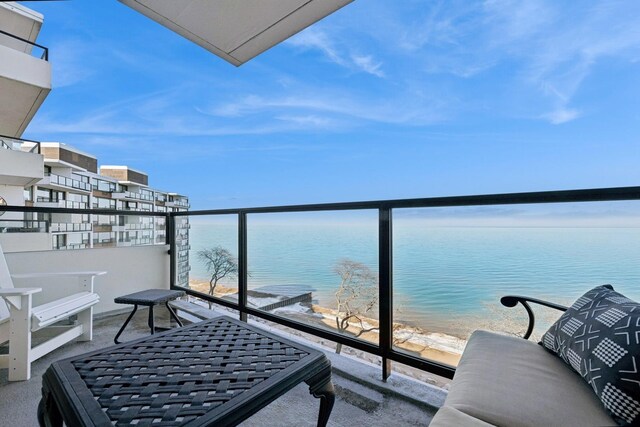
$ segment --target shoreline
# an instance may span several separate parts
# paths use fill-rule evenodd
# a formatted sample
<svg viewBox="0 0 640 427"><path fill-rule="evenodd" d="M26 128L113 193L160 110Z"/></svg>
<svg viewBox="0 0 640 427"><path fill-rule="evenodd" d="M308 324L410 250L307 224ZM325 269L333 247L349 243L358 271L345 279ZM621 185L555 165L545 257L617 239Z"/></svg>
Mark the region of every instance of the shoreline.
<svg viewBox="0 0 640 427"><path fill-rule="evenodd" d="M455 336L437 332L431 332L415 326L394 322L394 345L399 348L419 357L454 366L458 364L467 340ZM333 309L315 304L306 304L297 303L270 311L275 314L286 314L287 316L306 323L310 323L336 332L337 328L335 324L337 312ZM258 293L250 291L248 302L257 307L264 306L283 298L277 295ZM237 289L218 284L214 293L217 298L229 297L237 294ZM205 280L191 279L189 284L192 289L207 294L209 293L209 282ZM379 331L371 331L360 334L359 339L375 343L379 343ZM378 321L372 318L363 317L363 326L367 329L378 326ZM347 331L350 335L355 336L363 329L359 326L350 325ZM322 343L326 340L315 338L316 343Z"/></svg>

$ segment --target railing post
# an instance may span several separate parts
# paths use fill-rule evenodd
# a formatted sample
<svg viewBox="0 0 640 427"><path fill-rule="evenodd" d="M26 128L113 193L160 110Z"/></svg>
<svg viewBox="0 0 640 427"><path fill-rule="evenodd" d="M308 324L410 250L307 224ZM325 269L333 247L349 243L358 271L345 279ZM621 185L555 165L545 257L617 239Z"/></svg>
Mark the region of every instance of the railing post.
<svg viewBox="0 0 640 427"><path fill-rule="evenodd" d="M392 216L391 209L387 207L383 207L379 209L379 312L380 332L379 336L382 353L382 377L383 381L387 380L391 373L392 368L389 356L392 350L393 344L393 311L392 268Z"/></svg>
<svg viewBox="0 0 640 427"><path fill-rule="evenodd" d="M170 213L167 213L166 220L166 243L169 244L170 270L170 289L173 289L175 286L176 274L176 247L175 224L175 216Z"/></svg>
<svg viewBox="0 0 640 427"><path fill-rule="evenodd" d="M247 287L248 279L247 256L247 214L244 212L239 212L238 217L238 301L240 320L247 321L247 314L246 310L247 302Z"/></svg>

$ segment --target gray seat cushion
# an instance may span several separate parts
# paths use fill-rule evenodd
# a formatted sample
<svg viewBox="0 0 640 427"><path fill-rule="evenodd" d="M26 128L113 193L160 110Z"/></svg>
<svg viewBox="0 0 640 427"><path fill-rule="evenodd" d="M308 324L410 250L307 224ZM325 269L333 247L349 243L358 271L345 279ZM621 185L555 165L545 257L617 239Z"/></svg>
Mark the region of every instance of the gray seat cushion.
<svg viewBox="0 0 640 427"><path fill-rule="evenodd" d="M472 334L456 371L451 390L444 404L485 422L499 426L616 426L615 422L607 415L602 404L591 389L580 376L566 366L562 360L531 341L483 331L477 331Z"/></svg>
<svg viewBox="0 0 640 427"><path fill-rule="evenodd" d="M455 426L480 427L494 427L493 425L473 417L449 406L445 406L438 410L438 411L432 420L429 424L429 427L451 427Z"/></svg>

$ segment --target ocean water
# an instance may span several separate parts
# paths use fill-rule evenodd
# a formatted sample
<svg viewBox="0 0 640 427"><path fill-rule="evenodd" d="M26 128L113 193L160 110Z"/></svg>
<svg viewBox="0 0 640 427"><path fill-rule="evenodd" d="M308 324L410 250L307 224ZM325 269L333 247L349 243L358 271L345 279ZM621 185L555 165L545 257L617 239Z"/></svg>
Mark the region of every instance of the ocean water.
<svg viewBox="0 0 640 427"><path fill-rule="evenodd" d="M593 286L608 283L632 298L640 300L640 228L586 227L436 227L413 220L398 220L394 222L393 253L394 319L427 330L462 336L477 328L491 324L500 312L520 310L524 314L523 308L505 309L499 305L499 297L510 294L527 295L568 304ZM303 289L312 289L315 302L333 308L340 278L333 270L338 261L345 258L363 263L376 272L378 267L377 223L374 217L341 223L323 222L248 222L248 247L249 289L269 285L295 285ZM190 262L192 279L207 279L207 271L197 258L197 252L203 248L221 245L237 255L237 229L234 221L199 222L192 220ZM236 280L225 282L237 287Z"/></svg>

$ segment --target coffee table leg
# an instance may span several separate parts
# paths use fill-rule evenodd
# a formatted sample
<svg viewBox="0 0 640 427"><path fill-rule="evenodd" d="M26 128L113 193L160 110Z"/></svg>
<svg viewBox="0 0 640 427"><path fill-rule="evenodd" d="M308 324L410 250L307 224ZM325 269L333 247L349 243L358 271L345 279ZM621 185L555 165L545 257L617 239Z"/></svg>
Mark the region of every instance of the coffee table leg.
<svg viewBox="0 0 640 427"><path fill-rule="evenodd" d="M335 393L333 385L331 381L331 376L330 371L328 373L324 372L306 381L309 386L310 392L314 397L321 399L320 404L320 408L317 426L320 427L324 427L327 425L335 400Z"/></svg>
<svg viewBox="0 0 640 427"><path fill-rule="evenodd" d="M119 343L118 339L124 330L137 310L138 307L136 303L133 310L128 317L123 325L118 332L114 339L114 344L119 344Z"/></svg>
<svg viewBox="0 0 640 427"><path fill-rule="evenodd" d="M63 427L63 419L51 395L47 392L43 390L43 395L39 403L37 410L38 423L40 427Z"/></svg>
<svg viewBox="0 0 640 427"><path fill-rule="evenodd" d="M154 306L150 304L149 308L148 323L149 328L150 326L151 333L152 335L155 334L154 317L154 309L153 311Z"/></svg>

